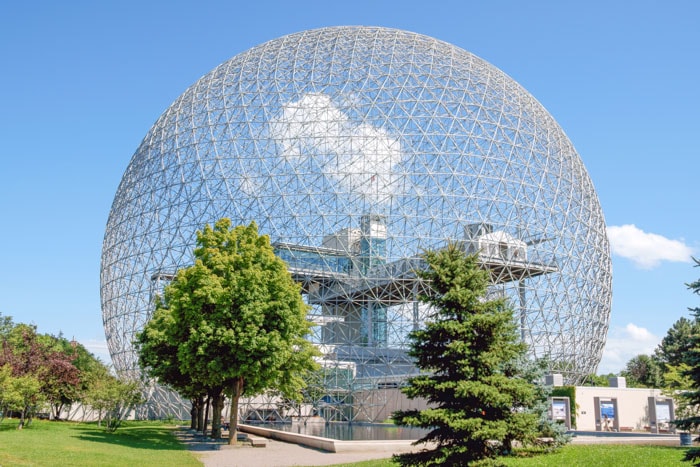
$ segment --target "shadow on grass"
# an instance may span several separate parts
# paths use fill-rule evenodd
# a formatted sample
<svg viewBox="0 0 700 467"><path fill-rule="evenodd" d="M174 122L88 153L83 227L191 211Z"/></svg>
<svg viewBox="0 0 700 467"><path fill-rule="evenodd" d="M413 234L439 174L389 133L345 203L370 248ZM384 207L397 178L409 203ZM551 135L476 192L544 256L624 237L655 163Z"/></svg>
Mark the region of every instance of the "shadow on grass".
<svg viewBox="0 0 700 467"><path fill-rule="evenodd" d="M79 440L118 445L136 449L161 450L186 450L187 448L175 438L172 429L168 428L140 427L123 427L113 433L106 432L104 429L94 426L86 426L78 428L82 433L76 436Z"/></svg>
<svg viewBox="0 0 700 467"><path fill-rule="evenodd" d="M4 418L0 423L0 432L9 431L18 431L19 420L12 418ZM42 421L36 422L37 421L32 421L24 425L23 429L35 431L44 431L46 423Z"/></svg>
<svg viewBox="0 0 700 467"><path fill-rule="evenodd" d="M15 424L11 425L7 423L2 423L4 424L0 425L0 432L7 431L13 431L17 430L17 425Z"/></svg>

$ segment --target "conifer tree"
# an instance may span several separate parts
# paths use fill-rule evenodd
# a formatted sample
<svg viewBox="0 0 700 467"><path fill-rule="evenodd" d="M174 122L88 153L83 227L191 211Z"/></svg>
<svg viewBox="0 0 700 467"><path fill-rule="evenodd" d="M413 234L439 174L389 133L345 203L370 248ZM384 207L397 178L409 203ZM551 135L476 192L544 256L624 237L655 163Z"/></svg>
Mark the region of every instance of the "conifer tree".
<svg viewBox="0 0 700 467"><path fill-rule="evenodd" d="M681 430L697 433L700 428L700 378L700 334L696 331L689 336L687 349L682 366L681 374L689 383L690 388L681 392L678 395L681 411L686 416L673 422ZM686 451L685 460L694 462L696 466L700 465L700 448L695 447ZM688 285L688 288L694 293L700 295L700 279ZM696 307L689 310L693 312L696 322L700 319L700 307ZM700 266L700 261L694 258L695 266ZM700 435L693 441L700 442Z"/></svg>
<svg viewBox="0 0 700 467"><path fill-rule="evenodd" d="M431 429L416 445L429 443L425 450L393 456L402 465L473 465L493 462L492 458L510 451L513 441L530 442L536 438L539 415L532 410L540 401L541 393L532 382L523 377L519 369L526 354L526 345L520 341L512 310L504 299L486 300L489 273L479 268L477 256L465 254L457 244L450 244L445 248L423 254L429 268L419 274L429 287L419 300L431 306L432 313L424 328L411 332L411 355L421 371L420 375L411 378L403 391L409 398L424 398L430 403L427 409L394 412L395 424Z"/></svg>

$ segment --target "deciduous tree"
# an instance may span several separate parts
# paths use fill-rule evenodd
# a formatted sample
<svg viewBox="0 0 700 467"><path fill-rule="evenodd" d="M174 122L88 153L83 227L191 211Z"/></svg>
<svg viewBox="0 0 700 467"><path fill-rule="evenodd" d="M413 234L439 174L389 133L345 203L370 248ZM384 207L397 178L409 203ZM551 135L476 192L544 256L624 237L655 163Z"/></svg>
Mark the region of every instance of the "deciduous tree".
<svg viewBox="0 0 700 467"><path fill-rule="evenodd" d="M613 373L609 373L605 375L599 375L591 374L587 376L585 381L584 386L599 387L605 387L609 386L609 379L614 377L619 376Z"/></svg>
<svg viewBox="0 0 700 467"><path fill-rule="evenodd" d="M306 318L307 307L302 299L299 286L293 282L284 262L275 255L267 236L258 234L256 223L232 228L230 220L221 218L213 227L208 225L198 232L193 265L178 272L173 282L166 287L164 301L155 320L151 320L138 338L142 346L150 346L150 340L167 338L176 348L177 361L163 359L164 368L155 371L165 374L167 367L176 366L181 375L206 388L214 403L212 436L220 437L219 424L223 393L232 398L229 443L236 443L239 399L243 396L253 396L269 389L275 389L291 397L299 397L305 373L313 368L314 347L305 339L310 325ZM159 359L149 360L151 368L160 365Z"/></svg>
<svg viewBox="0 0 700 467"><path fill-rule="evenodd" d="M34 326L23 324L17 324L5 335L0 352L0 365L7 364L11 366L14 377L31 377L39 382L42 399L48 402L55 418L59 417L62 406L78 399L80 395L79 386L80 380L79 371L73 363L74 355L63 351L58 338L48 335L38 335Z"/></svg>
<svg viewBox="0 0 700 467"><path fill-rule="evenodd" d="M143 401L140 384L135 381L128 381L120 379L109 373L106 367L100 371L95 371L86 376L87 382L87 388L83 400L98 412L98 425L104 424L104 428L110 432L116 431L134 406Z"/></svg>
<svg viewBox="0 0 700 467"><path fill-rule="evenodd" d="M161 384L169 387L191 402L191 428L200 431L206 432L202 411L207 391L205 387L183 373L180 366L178 355L178 342L174 339L177 334L171 311L159 301L153 314L143 331L137 334L135 344L139 357L139 363L149 377L153 378Z"/></svg>
<svg viewBox="0 0 700 467"><path fill-rule="evenodd" d="M18 402L18 396L14 391L14 386L12 372L12 367L8 364L0 366L0 422L5 417L12 407L16 406Z"/></svg>
<svg viewBox="0 0 700 467"><path fill-rule="evenodd" d="M12 317L8 316L4 316L0 312L0 341L4 340L9 334L12 329L13 329L14 325Z"/></svg>
<svg viewBox="0 0 700 467"><path fill-rule="evenodd" d="M86 388L86 376L95 371L109 373L104 364L77 342L68 340L61 335L38 334L35 326L22 323L15 324L10 317L0 316L0 367L5 366L10 369L12 378L30 377L39 382L40 399L49 404L53 418L58 419L64 407L82 398Z"/></svg>
<svg viewBox="0 0 700 467"><path fill-rule="evenodd" d="M638 387L657 388L662 385L662 368L659 362L649 355L639 354L628 361L625 370L621 371L621 376L625 377L628 387Z"/></svg>
<svg viewBox="0 0 700 467"><path fill-rule="evenodd" d="M12 376L8 379L7 384L8 395L7 402L7 407L9 410L19 412L20 416L19 423L17 429L23 429L28 422L31 421L33 415L36 411L37 407L44 403L45 398L41 392L41 385L39 380L35 377L31 375L23 375L21 376Z"/></svg>

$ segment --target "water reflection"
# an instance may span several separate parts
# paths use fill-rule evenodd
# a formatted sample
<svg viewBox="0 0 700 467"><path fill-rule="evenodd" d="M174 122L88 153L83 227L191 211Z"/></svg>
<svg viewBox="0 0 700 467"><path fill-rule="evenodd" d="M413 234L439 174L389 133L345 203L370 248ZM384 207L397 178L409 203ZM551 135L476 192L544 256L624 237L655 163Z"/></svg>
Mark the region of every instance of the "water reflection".
<svg viewBox="0 0 700 467"><path fill-rule="evenodd" d="M355 423L351 424L338 422L320 423L292 423L257 423L245 422L251 425L300 434L315 436L340 440L355 441L366 440L416 440L426 434L427 430L416 428L400 427L390 424L375 424Z"/></svg>

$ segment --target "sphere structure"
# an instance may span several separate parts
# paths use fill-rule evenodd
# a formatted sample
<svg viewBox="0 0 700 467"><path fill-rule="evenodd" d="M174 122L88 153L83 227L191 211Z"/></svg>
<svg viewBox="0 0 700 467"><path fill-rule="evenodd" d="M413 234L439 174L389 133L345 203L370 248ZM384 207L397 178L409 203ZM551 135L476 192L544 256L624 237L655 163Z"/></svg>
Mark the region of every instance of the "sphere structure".
<svg viewBox="0 0 700 467"><path fill-rule="evenodd" d="M597 369L605 341L611 304L611 265L603 215L592 183L571 142L543 106L506 74L474 55L448 43L406 31L375 27L331 27L288 35L253 48L221 64L190 87L163 113L142 141L122 178L109 215L102 253L101 292L104 327L113 364L120 373L139 373L132 340L151 315L154 297L178 269L191 264L196 230L225 216L236 225L254 222L268 235L312 306L310 318L318 324L312 337L324 354L328 393L390 386L416 371L406 354L408 333L422 324L429 312L415 301L422 285L415 276L421 251L443 247L448 241L460 242L467 251L479 253L482 266L492 274L491 294L509 297L532 357L548 357L554 371L563 373L569 383L577 383Z"/></svg>

